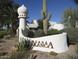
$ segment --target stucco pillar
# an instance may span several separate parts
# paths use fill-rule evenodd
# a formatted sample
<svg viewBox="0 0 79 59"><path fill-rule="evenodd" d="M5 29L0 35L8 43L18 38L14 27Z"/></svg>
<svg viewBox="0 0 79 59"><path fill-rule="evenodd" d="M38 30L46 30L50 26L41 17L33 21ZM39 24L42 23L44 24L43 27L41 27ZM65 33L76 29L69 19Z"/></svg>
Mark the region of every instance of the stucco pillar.
<svg viewBox="0 0 79 59"><path fill-rule="evenodd" d="M21 38L22 36L22 30L24 30L26 26L25 17L26 19L27 13L27 8L23 5L20 7L19 7L17 11L19 16L18 15L19 21L19 42L21 42L20 36Z"/></svg>

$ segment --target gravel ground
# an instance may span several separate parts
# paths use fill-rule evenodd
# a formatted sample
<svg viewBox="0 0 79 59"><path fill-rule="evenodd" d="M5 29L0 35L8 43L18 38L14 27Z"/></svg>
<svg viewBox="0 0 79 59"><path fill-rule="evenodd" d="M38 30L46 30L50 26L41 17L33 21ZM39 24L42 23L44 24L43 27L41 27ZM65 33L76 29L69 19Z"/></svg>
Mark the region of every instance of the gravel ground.
<svg viewBox="0 0 79 59"><path fill-rule="evenodd" d="M7 55L10 53L11 53L12 49L12 46L13 48L16 44L18 40L16 39L18 38L13 37L15 38L5 39L6 38L0 39L0 56L4 55L2 56Z"/></svg>
<svg viewBox="0 0 79 59"><path fill-rule="evenodd" d="M69 49L68 51L64 53L60 53L55 56L56 55L50 55L48 52L47 54L45 53L46 54L42 53L38 53L35 55L37 55L36 59L78 59L77 49L77 45L71 45L70 44Z"/></svg>
<svg viewBox="0 0 79 59"><path fill-rule="evenodd" d="M69 45L69 50L67 52L58 54L56 55L52 55L48 53L40 52L36 52L30 55L33 57L28 59L79 59L77 58L78 56L77 51L78 53L77 49L78 51L77 46L77 44L74 45ZM18 40L18 38L14 38L16 37L8 39L3 38L5 39L0 39L0 55L0 59L3 59L1 58L3 55L3 57L10 54L12 50L12 46L13 47L17 44ZM23 58L26 59L28 58Z"/></svg>

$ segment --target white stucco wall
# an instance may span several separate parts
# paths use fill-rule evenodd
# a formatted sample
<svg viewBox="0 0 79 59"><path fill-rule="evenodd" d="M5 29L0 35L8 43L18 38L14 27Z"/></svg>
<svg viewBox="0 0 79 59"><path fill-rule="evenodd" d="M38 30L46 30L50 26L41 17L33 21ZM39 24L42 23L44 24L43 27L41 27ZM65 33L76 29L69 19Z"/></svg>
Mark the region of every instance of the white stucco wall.
<svg viewBox="0 0 79 59"><path fill-rule="evenodd" d="M25 38L27 41L27 38L30 40L40 42L38 41L43 42L41 41L46 42L49 44L51 42L52 42L53 48L48 47L50 48L42 47L38 47L34 46L32 50L42 51L45 52L53 52L51 51L58 53L62 53L67 51L68 50L67 41L67 33L62 33L60 34L47 36L35 38L22 37Z"/></svg>

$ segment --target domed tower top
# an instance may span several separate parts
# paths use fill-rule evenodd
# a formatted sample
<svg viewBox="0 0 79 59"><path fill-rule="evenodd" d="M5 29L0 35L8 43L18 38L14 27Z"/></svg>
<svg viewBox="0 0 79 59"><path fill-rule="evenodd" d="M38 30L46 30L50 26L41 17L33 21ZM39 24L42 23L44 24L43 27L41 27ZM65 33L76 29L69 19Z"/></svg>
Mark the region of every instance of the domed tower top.
<svg viewBox="0 0 79 59"><path fill-rule="evenodd" d="M20 18L24 17L24 18L28 15L28 11L26 7L23 5L20 7L19 7L17 11L19 15L18 18Z"/></svg>

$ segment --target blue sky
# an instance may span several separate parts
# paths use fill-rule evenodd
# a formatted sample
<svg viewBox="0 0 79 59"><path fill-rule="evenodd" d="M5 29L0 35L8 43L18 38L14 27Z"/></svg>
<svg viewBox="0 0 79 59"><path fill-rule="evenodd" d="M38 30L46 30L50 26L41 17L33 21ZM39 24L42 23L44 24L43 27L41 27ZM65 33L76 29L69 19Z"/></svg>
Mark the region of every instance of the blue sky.
<svg viewBox="0 0 79 59"><path fill-rule="evenodd" d="M52 14L52 16L50 20L56 22L58 22L59 23L62 19L63 21L62 17L65 9L70 8L76 8L77 6L74 2L73 0L47 0L47 5L48 13ZM16 3L17 1L20 5L24 4L27 8L29 12L29 17L31 17L27 20L32 21L33 19L37 19L37 20L41 18L43 16L41 15L42 9L42 0L16 0Z"/></svg>

